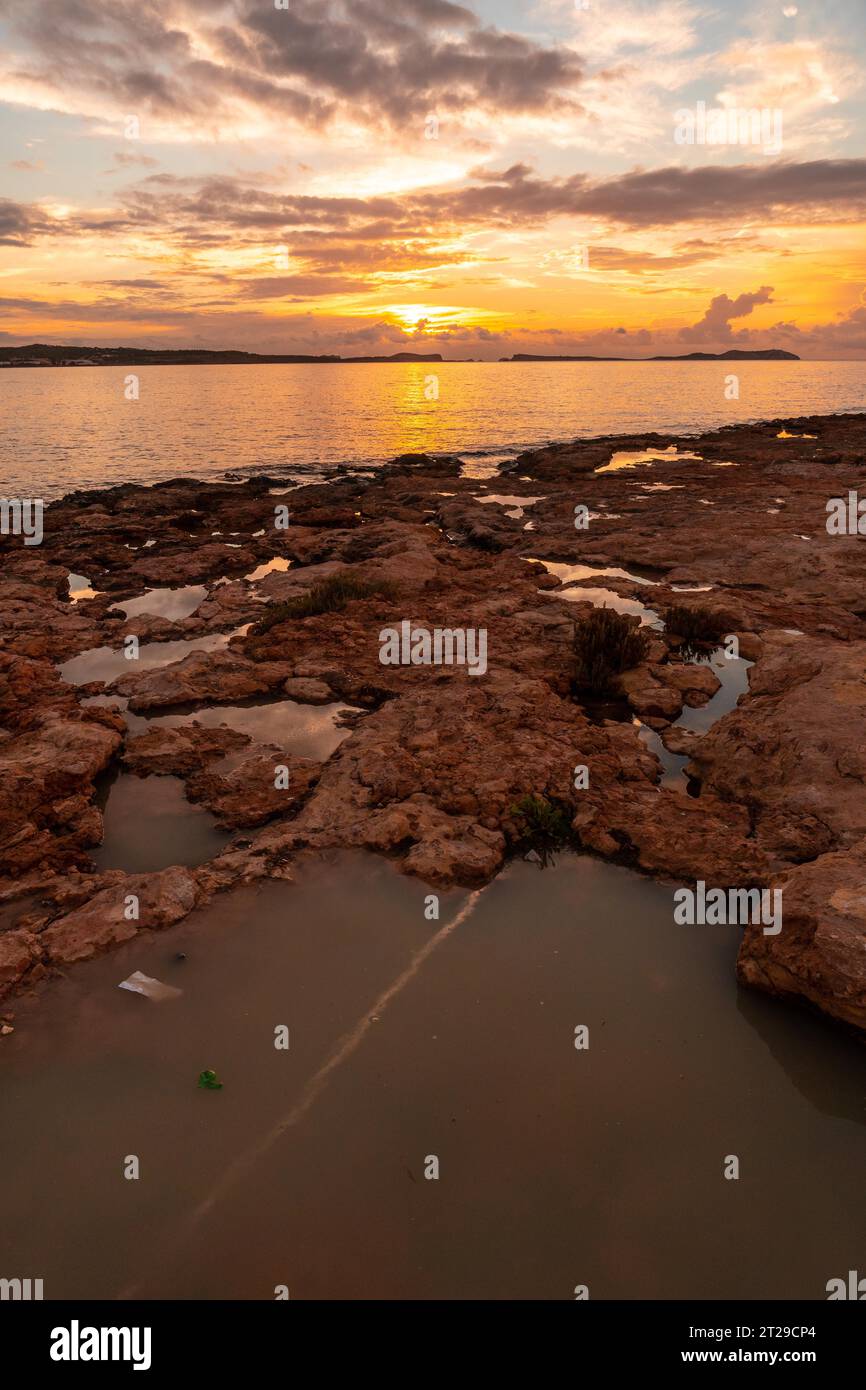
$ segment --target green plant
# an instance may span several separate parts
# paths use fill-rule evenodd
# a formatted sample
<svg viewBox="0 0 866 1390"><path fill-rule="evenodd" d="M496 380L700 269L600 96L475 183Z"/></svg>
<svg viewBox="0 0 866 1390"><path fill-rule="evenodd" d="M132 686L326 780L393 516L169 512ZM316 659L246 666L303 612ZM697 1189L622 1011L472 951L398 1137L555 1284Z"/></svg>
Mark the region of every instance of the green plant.
<svg viewBox="0 0 866 1390"><path fill-rule="evenodd" d="M384 580L369 580L350 571L329 576L313 584L310 589L284 602L269 605L261 619L252 630L252 635L261 635L283 621L305 618L319 614L342 611L351 601L378 596L389 598L396 598L397 588L392 582Z"/></svg>
<svg viewBox="0 0 866 1390"><path fill-rule="evenodd" d="M535 850L543 866L547 864L551 855L571 841L572 837L570 813L562 804L543 795L527 794L509 809L518 824L518 842L521 848Z"/></svg>
<svg viewBox="0 0 866 1390"><path fill-rule="evenodd" d="M672 605L664 610L663 617L667 631L672 635L681 639L684 654L694 653L703 645L717 642L723 632L717 615L705 607L697 606Z"/></svg>
<svg viewBox="0 0 866 1390"><path fill-rule="evenodd" d="M646 656L649 642L647 634L623 615L610 608L602 607L593 610L588 616L575 624L573 648L575 656L573 691L599 696L608 696L617 692L618 685L617 676L636 665Z"/></svg>

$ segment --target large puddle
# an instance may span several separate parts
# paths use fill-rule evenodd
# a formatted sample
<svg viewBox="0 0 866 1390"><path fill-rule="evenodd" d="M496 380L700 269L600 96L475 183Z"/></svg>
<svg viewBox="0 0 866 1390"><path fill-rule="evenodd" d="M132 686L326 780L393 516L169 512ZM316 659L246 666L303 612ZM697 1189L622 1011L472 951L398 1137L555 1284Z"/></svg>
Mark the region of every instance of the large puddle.
<svg viewBox="0 0 866 1390"><path fill-rule="evenodd" d="M0 1212L4 1272L44 1278L46 1298L271 1298L283 1283L293 1299L572 1299L579 1283L596 1299L824 1298L827 1279L863 1266L866 1051L813 1016L738 989L734 978L735 928L675 925L671 889L594 859L567 855L548 871L517 863L480 895L442 894L440 921L424 920L425 885L398 875L385 861L349 854L304 869L295 886L275 882L226 895L172 930L138 939L49 985L38 1001L18 1000L14 1033L0 1044L0 1117L5 1136ZM183 992L158 1004L117 988L136 969ZM222 1091L196 1089L204 1068L217 1072ZM722 1176L729 1154L739 1157L739 1181ZM138 1181L122 1176L130 1155L139 1159ZM273 1046L279 1027L288 1028L289 1050ZM573 1045L580 1025L589 1029L587 1050ZM438 1181L423 1176L436 1156Z"/></svg>

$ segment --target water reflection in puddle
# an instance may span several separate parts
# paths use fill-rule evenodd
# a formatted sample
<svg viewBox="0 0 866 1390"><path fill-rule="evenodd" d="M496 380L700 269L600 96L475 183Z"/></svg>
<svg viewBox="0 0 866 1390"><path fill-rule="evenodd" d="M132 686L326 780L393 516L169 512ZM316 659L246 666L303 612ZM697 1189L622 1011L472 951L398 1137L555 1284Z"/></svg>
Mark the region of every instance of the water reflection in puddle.
<svg viewBox="0 0 866 1390"><path fill-rule="evenodd" d="M612 569L604 571L580 565L567 565L549 561L525 558L531 563L541 564L550 573L566 582L569 587L555 591L539 591L570 602L589 602L598 607L609 607L622 614L637 616L642 624L661 631L665 624L656 612L635 599L625 598L612 589L600 587L586 587L571 584L566 576L573 574L590 577L604 573L621 577L643 584L651 584L655 582L625 571Z"/></svg>
<svg viewBox="0 0 866 1390"><path fill-rule="evenodd" d="M536 559L532 557L523 557L529 562L543 565L546 570L564 583L569 583L597 577L619 578L643 585L655 586L660 582L644 574L615 567L600 567L582 564L570 564Z"/></svg>
<svg viewBox="0 0 866 1390"><path fill-rule="evenodd" d="M721 683L720 687L706 703L699 707L686 706L673 726L703 735L722 717L734 709L742 695L747 694L749 687L748 672L754 663L739 657L730 659L725 656L724 647L719 647L711 655L708 664Z"/></svg>
<svg viewBox="0 0 866 1390"><path fill-rule="evenodd" d="M130 732L143 732L155 727L176 728L195 722L209 729L223 724L259 742L276 745L297 756L325 761L348 736L351 730L337 727L336 718L348 708L340 703L318 706L301 705L293 701L275 701L270 703L239 705L222 705L199 708L190 713L162 715L147 719L127 713Z"/></svg>
<svg viewBox="0 0 866 1390"><path fill-rule="evenodd" d="M588 602L597 607L609 607L620 613L639 617L641 625L649 626L657 630L663 629L664 623L654 610L648 608L637 600L623 597L613 590L605 588L570 586L564 590L555 592L556 597L572 602Z"/></svg>
<svg viewBox="0 0 866 1390"><path fill-rule="evenodd" d="M662 770L660 785L664 787L686 787L687 781L684 770L689 760L689 756L676 754L670 751L665 745L659 733L635 716L632 722L637 729L640 738L649 751L655 755L661 765Z"/></svg>
<svg viewBox="0 0 866 1390"><path fill-rule="evenodd" d="M640 466L646 466L659 462L704 461L699 454L691 452L681 452L673 445L666 448L660 448L637 451L615 451L608 463L594 470L595 474L601 474L629 469Z"/></svg>
<svg viewBox="0 0 866 1390"><path fill-rule="evenodd" d="M282 557L273 557L272 559L260 565L251 572L243 576L248 582L253 583L263 578L270 573L275 572L286 572L290 567L291 561Z"/></svg>
<svg viewBox="0 0 866 1390"><path fill-rule="evenodd" d="M207 596L207 587L203 585L189 585L176 588L156 588L148 590L141 596L113 604L109 611L120 611L127 619L143 614L160 617L175 621L191 616Z"/></svg>
<svg viewBox="0 0 866 1390"><path fill-rule="evenodd" d="M209 705L178 713L149 716L133 713L128 708L128 698L117 695L100 695L81 700L82 705L114 708L123 714L130 735L139 735L156 728L179 728L197 723L204 727L213 728L223 724L238 732L247 734L254 741L273 745L297 756L325 762L351 732L350 728L338 727L338 719L353 708L341 703L314 706L283 700L235 705Z"/></svg>
<svg viewBox="0 0 866 1390"><path fill-rule="evenodd" d="M90 599L101 596L101 592L91 588L89 577L69 571L67 578L70 602L74 604L82 600Z"/></svg>
<svg viewBox="0 0 866 1390"><path fill-rule="evenodd" d="M228 842L230 835L219 828L211 813L187 801L182 781L172 776L148 776L144 778L121 772L103 791L104 840L91 856L99 870L121 869L133 873L157 871L175 865L193 867L214 858Z"/></svg>
<svg viewBox="0 0 866 1390"><path fill-rule="evenodd" d="M511 519L521 519L524 515L525 509L534 506L539 502L545 500L545 496L529 497L523 497L516 495L494 494L473 497L475 501L484 504L489 503L498 504L510 508L504 514Z"/></svg>
<svg viewBox="0 0 866 1390"><path fill-rule="evenodd" d="M497 453L483 456L463 456L461 460L460 477L478 481L488 480L498 476L502 463L511 462L514 457L514 453Z"/></svg>
<svg viewBox="0 0 866 1390"><path fill-rule="evenodd" d="M81 685L96 681L110 682L132 672L158 668L183 659L194 651L211 651L223 649L233 637L244 635L251 625L247 624L229 633L207 634L196 638L169 642L146 643L140 646L138 657L134 662L126 658L123 651L104 646L87 650L57 667L61 678L71 685Z"/></svg>
<svg viewBox="0 0 866 1390"><path fill-rule="evenodd" d="M704 735L721 718L735 708L741 696L747 693L749 688L748 671L754 663L741 658L726 658L724 647L718 647L710 654L708 664L720 682L720 687L706 703L700 706L686 706L670 727L683 729L695 735ZM661 786L685 788L689 783L684 770L690 759L690 754L680 755L667 749L660 734L636 717L633 722L637 726L641 740L659 760L662 767Z"/></svg>

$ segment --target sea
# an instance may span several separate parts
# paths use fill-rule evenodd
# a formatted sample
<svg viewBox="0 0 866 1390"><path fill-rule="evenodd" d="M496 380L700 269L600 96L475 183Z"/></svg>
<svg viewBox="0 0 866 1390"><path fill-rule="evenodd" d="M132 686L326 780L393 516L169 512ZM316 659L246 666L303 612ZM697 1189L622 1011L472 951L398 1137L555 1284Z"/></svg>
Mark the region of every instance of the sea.
<svg viewBox="0 0 866 1390"><path fill-rule="evenodd" d="M687 434L741 422L866 409L866 362L469 363L407 364L237 365L0 369L0 495L54 499L74 490L186 477L213 480L268 474L300 481L321 479L338 465L372 469L405 452L449 453L490 465L545 443L600 435L651 432Z"/></svg>

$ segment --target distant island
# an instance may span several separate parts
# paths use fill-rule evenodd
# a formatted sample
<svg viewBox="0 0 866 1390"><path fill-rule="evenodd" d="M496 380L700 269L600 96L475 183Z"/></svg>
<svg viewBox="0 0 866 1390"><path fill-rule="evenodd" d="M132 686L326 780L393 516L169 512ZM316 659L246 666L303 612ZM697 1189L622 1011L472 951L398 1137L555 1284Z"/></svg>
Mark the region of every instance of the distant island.
<svg viewBox="0 0 866 1390"><path fill-rule="evenodd" d="M403 352L387 356L342 357L337 355L312 356L293 354L259 354L233 350L217 351L193 349L167 349L75 347L59 345L31 344L26 346L0 348L0 367L55 367L163 365L252 364L323 364L395 362L400 363L442 363L442 354L419 354Z"/></svg>
<svg viewBox="0 0 866 1390"><path fill-rule="evenodd" d="M58 345L32 344L26 346L0 348L0 368L173 365L314 364L405 363L440 364L450 361L474 361L478 359L444 359L439 353L423 354L401 352L386 356L343 357L338 355L260 354L233 350L169 349L74 347ZM748 351L732 349L720 354L696 352L678 356L662 355L646 358L516 354L508 358L500 358L499 362L597 362L801 360L796 354L779 349Z"/></svg>
<svg viewBox="0 0 866 1390"><path fill-rule="evenodd" d="M788 351L776 349L751 351L732 349L720 354L697 352L680 355L661 355L645 358L632 358L564 355L546 356L527 354L516 354L509 358L500 358L500 362L633 362L656 361L710 361L783 360L800 361L799 356Z"/></svg>

